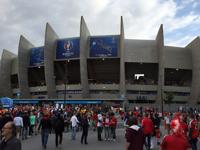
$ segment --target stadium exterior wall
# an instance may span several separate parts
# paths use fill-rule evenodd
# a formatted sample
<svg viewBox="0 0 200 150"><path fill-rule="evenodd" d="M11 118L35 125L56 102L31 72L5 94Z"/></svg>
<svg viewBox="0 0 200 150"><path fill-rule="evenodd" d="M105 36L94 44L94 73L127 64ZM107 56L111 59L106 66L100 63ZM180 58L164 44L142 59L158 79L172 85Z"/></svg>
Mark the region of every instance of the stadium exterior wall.
<svg viewBox="0 0 200 150"><path fill-rule="evenodd" d="M125 81L125 63L129 62L144 63L158 63L158 84L155 86L153 86L157 92L155 103L154 105L161 106L164 92L168 87L164 86L164 81L165 77L164 70L166 68L175 68L192 70L192 86L187 88L191 90L185 90L191 93L188 104L193 105L197 104L200 100L200 70L199 72L200 64L200 41L198 37L185 47L183 48L179 47L165 46L164 42L163 25L161 25L157 34L155 40L141 40L125 39L124 27L123 23L123 19L121 16L120 32L119 55L120 61L120 82L117 89L120 93L113 95L113 99L119 99L128 100L128 97L127 90L133 90L135 87L137 90L137 85L128 86ZM44 63L45 75L46 87L48 95L48 99L54 99L58 98L56 91L58 90L55 82L54 67L56 44L56 42L59 37L49 24L47 23L46 27L44 47ZM91 87L88 81L87 58L88 60L89 41L90 33L88 28L83 17L81 17L80 30L80 62L81 92L78 97L81 99L93 99L98 98L98 96L90 93ZM35 46L25 38L22 35L20 38L18 52L18 76L19 84L20 98L30 98L30 89L33 88L28 86L28 70L30 58L30 54L29 50ZM1 65L0 70L1 74L0 81L0 96L7 96L11 97L13 91L16 91L16 89L11 89L10 82L10 78L12 67L11 63L14 55L9 52L5 51L2 56L1 61ZM5 88L4 82L5 78L9 82ZM176 91L176 87L171 87L172 91ZM112 94L107 96L112 100ZM114 86L110 89L115 89ZM103 90L102 85L100 89Z"/></svg>

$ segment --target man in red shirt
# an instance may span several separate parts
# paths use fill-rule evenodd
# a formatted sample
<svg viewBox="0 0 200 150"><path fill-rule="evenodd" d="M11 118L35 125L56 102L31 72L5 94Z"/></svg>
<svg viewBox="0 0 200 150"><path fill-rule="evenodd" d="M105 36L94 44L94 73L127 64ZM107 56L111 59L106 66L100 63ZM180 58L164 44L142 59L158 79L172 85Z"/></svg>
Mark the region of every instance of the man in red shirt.
<svg viewBox="0 0 200 150"><path fill-rule="evenodd" d="M148 150L150 150L151 144L151 137L153 133L154 129L154 125L152 120L150 119L148 114L145 114L145 116L142 121L142 125L145 137L145 143L146 141L145 145L147 149Z"/></svg>
<svg viewBox="0 0 200 150"><path fill-rule="evenodd" d="M180 123L181 122L177 119L173 119L175 120L172 120L170 124L172 131L172 133L168 135L165 136L162 142L161 146L161 150L187 150L189 148L189 144L187 139L185 135L183 134L182 129Z"/></svg>

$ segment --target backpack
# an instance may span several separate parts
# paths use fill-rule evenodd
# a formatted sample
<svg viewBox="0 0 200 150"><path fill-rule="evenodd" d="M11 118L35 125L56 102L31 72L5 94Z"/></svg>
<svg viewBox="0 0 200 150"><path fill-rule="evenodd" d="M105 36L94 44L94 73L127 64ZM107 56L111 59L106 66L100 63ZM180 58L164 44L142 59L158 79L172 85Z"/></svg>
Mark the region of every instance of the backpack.
<svg viewBox="0 0 200 150"><path fill-rule="evenodd" d="M55 131L63 131L63 125L61 124L63 124L61 119L56 119L54 127Z"/></svg>

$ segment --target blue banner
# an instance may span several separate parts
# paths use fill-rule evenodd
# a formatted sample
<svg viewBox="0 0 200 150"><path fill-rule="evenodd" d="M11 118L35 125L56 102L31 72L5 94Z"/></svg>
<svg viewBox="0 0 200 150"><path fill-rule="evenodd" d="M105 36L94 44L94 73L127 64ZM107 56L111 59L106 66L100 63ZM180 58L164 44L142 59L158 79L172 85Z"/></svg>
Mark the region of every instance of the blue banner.
<svg viewBox="0 0 200 150"><path fill-rule="evenodd" d="M7 97L4 97L0 99L1 104L3 107L4 108L11 108L13 105L13 100Z"/></svg>
<svg viewBox="0 0 200 150"><path fill-rule="evenodd" d="M26 101L23 100L19 101L14 101L15 104L38 104L39 101Z"/></svg>
<svg viewBox="0 0 200 150"><path fill-rule="evenodd" d="M99 37L91 37L90 40L90 57L117 57L118 55L119 40L119 36L106 36L102 37L103 36Z"/></svg>
<svg viewBox="0 0 200 150"><path fill-rule="evenodd" d="M56 55L56 59L64 59L75 58L79 58L80 54L80 38L71 38L67 39L61 39L57 41Z"/></svg>
<svg viewBox="0 0 200 150"><path fill-rule="evenodd" d="M95 100L86 101L84 100L85 101L81 100L83 101L78 100L80 101L76 100L78 101L74 100L75 101L72 100L70 101L65 101L65 104L100 104L103 102L100 100Z"/></svg>
<svg viewBox="0 0 200 150"><path fill-rule="evenodd" d="M44 64L44 47L34 47L36 48L31 48L30 51L30 66L39 66Z"/></svg>
<svg viewBox="0 0 200 150"><path fill-rule="evenodd" d="M23 99L23 100L18 99L14 99L14 104L35 104L39 103L39 100L35 100L29 99L31 100L27 99Z"/></svg>
<svg viewBox="0 0 200 150"><path fill-rule="evenodd" d="M66 101L62 100L64 101L61 100L59 101L54 101L55 104L101 104L102 102L102 100L64 100Z"/></svg>

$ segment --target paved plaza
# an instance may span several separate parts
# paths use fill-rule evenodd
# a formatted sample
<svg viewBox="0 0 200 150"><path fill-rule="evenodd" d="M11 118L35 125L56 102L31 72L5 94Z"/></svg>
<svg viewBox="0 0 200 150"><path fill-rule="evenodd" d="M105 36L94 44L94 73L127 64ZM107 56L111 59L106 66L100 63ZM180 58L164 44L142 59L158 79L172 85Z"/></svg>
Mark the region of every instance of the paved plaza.
<svg viewBox="0 0 200 150"><path fill-rule="evenodd" d="M88 140L88 145L82 144L80 142L81 132L78 132L76 141L72 141L71 138L71 132L65 133L64 134L63 139L63 143L61 147L62 148L56 148L55 145L55 136L54 134L50 134L49 139L47 146L47 150L55 150L59 149L66 150L125 150L125 138L124 140L125 129L117 129L117 139L115 142L111 141L98 141L97 138L97 132L91 131L92 130L89 131ZM22 141L22 150L43 150L43 149L41 145L41 136L39 135L29 138L28 140ZM163 127L161 127L163 135L165 134ZM157 147L152 150L159 150L159 147ZM200 142L198 142L198 149L200 146ZM103 135L102 137L105 135L101 134Z"/></svg>
<svg viewBox="0 0 200 150"><path fill-rule="evenodd" d="M63 143L61 148L60 149L65 150L123 150L125 149L124 130L125 129L118 129L117 132L117 139L115 142L111 141L98 141L97 138L97 132L91 131L89 131L88 140L88 145L82 144L80 142L81 132L78 132L76 141L72 141L71 138L71 134L70 132L66 133L64 133L63 139ZM28 140L22 141L22 150L42 150L40 135L39 135L29 138ZM47 146L47 150L55 150L60 148L55 148L55 136L56 135L52 134L49 136L49 140Z"/></svg>

